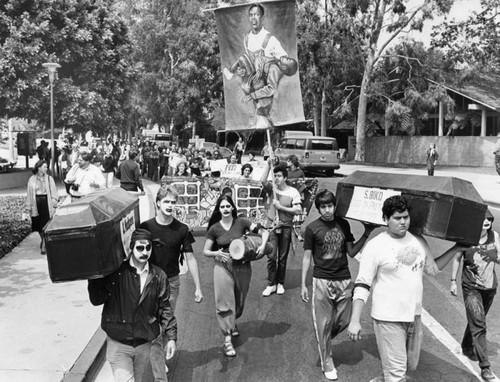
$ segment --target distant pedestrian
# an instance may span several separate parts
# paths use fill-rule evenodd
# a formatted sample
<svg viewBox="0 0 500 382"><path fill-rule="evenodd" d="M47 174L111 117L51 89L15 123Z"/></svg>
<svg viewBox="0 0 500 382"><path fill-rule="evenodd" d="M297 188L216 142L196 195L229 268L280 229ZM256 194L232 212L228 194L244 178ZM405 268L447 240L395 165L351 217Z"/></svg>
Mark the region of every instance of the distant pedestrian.
<svg viewBox="0 0 500 382"><path fill-rule="evenodd" d="M106 188L109 188L113 186L113 184L115 164L114 158L112 154L112 147L106 147L101 166L101 169L106 182L105 183Z"/></svg>
<svg viewBox="0 0 500 382"><path fill-rule="evenodd" d="M336 198L332 192L325 189L318 192L315 199L315 206L320 214L319 218L309 224L305 230L304 253L302 268L301 297L304 302L309 302L309 294L306 284L307 274L313 259L312 306L313 323L320 354L321 366L326 378L330 380L337 380L337 373L332 356L332 346L331 341L348 326L351 314L353 285L349 269L347 256L354 257L365 243L375 226L365 225L365 231L359 240L355 243L348 221L342 218L335 217Z"/></svg>
<svg viewBox="0 0 500 382"><path fill-rule="evenodd" d="M45 242L43 236L43 228L54 214L56 208L58 203L58 191L53 178L47 174L48 168L48 161L41 160L37 162L32 170L33 174L28 181L27 190L27 205L32 221L32 232L38 232L41 238L40 250L42 255L46 255Z"/></svg>
<svg viewBox="0 0 500 382"><path fill-rule="evenodd" d="M235 153L237 157L237 163L240 164L241 164L241 160L244 150L245 146L242 138L240 137L238 141L235 145Z"/></svg>
<svg viewBox="0 0 500 382"><path fill-rule="evenodd" d="M287 158L286 162L288 173L288 180L297 179L304 179L305 175L303 171L300 167L300 164L297 156L295 155L291 155Z"/></svg>
<svg viewBox="0 0 500 382"><path fill-rule="evenodd" d="M500 175L500 133L498 133L497 136L497 140L496 142L494 154L495 154L495 165L497 173Z"/></svg>
<svg viewBox="0 0 500 382"><path fill-rule="evenodd" d="M64 181L69 184L71 184L70 189L70 194L73 200L89 194L99 189L105 188L106 182L100 168L90 163L91 159L91 154L87 152L82 152L77 159L77 164L74 165L68 173Z"/></svg>
<svg viewBox="0 0 500 382"><path fill-rule="evenodd" d="M484 380L497 380L490 369L491 365L488 356L486 334L486 316L493 302L497 289L498 283L494 265L500 263L500 241L499 234L492 230L493 216L488 209L483 222L481 234L478 244L461 252L457 253L453 262L450 291L452 295L457 296L457 285L456 280L461 261L463 258L462 279L461 277L464 302L468 322L461 345L463 354L472 359L478 361L481 369L481 375Z"/></svg>
<svg viewBox="0 0 500 382"><path fill-rule="evenodd" d="M166 274L158 267L148 262L152 252L153 241L150 231L138 228L132 235L130 248L132 252L128 260L124 261L118 270L103 278L88 280L88 290L91 303L96 306L104 304L102 315L101 326L107 336L106 360L110 363L114 378L116 382L135 381L141 381L146 369L149 364L152 342L164 335L167 340L164 347L167 359L171 358L176 350L177 326L173 312L169 302L170 290Z"/></svg>
<svg viewBox="0 0 500 382"><path fill-rule="evenodd" d="M261 152L261 155L263 156L264 162L265 160L266 162L270 155L271 149L268 143L265 143L265 144Z"/></svg>
<svg viewBox="0 0 500 382"><path fill-rule="evenodd" d="M437 163L439 156L436 150L436 145L433 143L431 143L426 153L427 159L426 158L428 175L433 177L434 173L434 170Z"/></svg>
<svg viewBox="0 0 500 382"><path fill-rule="evenodd" d="M127 191L131 191L136 192L140 189L144 195L144 187L142 183L141 176L141 170L139 165L136 161L137 151L133 151L131 150L128 155L128 159L124 160L119 166L116 176L120 181L120 187Z"/></svg>

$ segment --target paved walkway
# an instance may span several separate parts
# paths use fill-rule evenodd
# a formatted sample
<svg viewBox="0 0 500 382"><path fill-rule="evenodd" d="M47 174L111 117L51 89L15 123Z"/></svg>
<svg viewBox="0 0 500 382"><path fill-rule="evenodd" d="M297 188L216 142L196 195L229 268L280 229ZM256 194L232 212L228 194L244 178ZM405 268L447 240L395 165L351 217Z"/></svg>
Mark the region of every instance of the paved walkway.
<svg viewBox="0 0 500 382"><path fill-rule="evenodd" d="M39 255L39 239L36 233L29 236L16 248L0 260L0 336L2 343L0 350L0 381L18 382L33 381L60 381L77 359L96 331L100 318L101 309L94 307L88 302L87 285L85 281L68 282L54 285L49 279L46 258ZM476 187L483 198L490 204L500 205L500 177L494 173L494 169L437 168L436 175L454 176L471 181ZM398 168L348 164L343 163L338 173L346 175L358 170L408 174L425 174L425 169ZM141 220L148 219L152 212L148 206L150 199L144 196L141 200L141 211L150 211L141 216ZM157 185L146 181L149 198ZM213 356L218 357L216 347L208 352ZM25 193L24 189L1 193ZM210 331L216 334L218 328L214 328ZM272 329L267 335L273 337ZM192 362L197 362L194 356Z"/></svg>

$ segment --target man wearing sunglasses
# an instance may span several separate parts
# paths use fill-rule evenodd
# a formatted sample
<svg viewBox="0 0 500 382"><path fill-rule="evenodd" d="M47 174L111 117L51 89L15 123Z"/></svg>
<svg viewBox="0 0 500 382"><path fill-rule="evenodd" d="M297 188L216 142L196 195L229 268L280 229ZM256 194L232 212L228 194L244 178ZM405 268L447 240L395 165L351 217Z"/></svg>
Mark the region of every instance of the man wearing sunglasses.
<svg viewBox="0 0 500 382"><path fill-rule="evenodd" d="M174 218L176 204L179 196L176 190L170 185L164 185L158 190L156 199L157 213L156 217L142 223L140 227L146 229L151 232L153 239L161 240L164 245L160 247L154 247L151 259L151 263L156 265L162 269L167 275L171 293L170 299L170 303L174 312L180 288L180 280L179 275L180 271L179 262L185 260L194 282L195 286L195 301L199 303L203 300L203 295L201 291L199 274L197 261L194 255L192 245L195 240L187 225ZM165 357L163 353L161 344L154 343L151 354L151 363L155 381L167 381L165 362Z"/></svg>
<svg viewBox="0 0 500 382"><path fill-rule="evenodd" d="M111 366L115 381L127 381L134 380L141 381L148 365L153 340L160 338L163 334L167 339L165 346L165 351L167 358L171 358L176 350L177 326L173 311L169 303L170 291L166 275L160 268L148 262L152 252L153 239L149 231L140 228L133 232L130 248L132 252L128 260L124 261L118 270L103 278L88 280L88 288L91 304L96 305L104 305L102 316L101 326L107 335L107 345L106 358Z"/></svg>

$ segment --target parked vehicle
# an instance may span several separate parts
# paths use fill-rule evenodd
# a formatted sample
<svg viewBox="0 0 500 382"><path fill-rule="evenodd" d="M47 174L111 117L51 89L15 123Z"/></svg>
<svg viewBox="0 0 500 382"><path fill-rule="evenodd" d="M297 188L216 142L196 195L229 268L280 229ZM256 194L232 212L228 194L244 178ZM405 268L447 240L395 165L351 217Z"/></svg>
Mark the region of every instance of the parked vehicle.
<svg viewBox="0 0 500 382"><path fill-rule="evenodd" d="M229 148L222 146L220 146L219 149L220 154L226 159L229 159L230 157L233 153ZM213 155L214 147L218 145L217 144L213 142L204 142L202 147L207 151L210 151Z"/></svg>
<svg viewBox="0 0 500 382"><path fill-rule="evenodd" d="M281 139L275 152L276 157L283 163L291 155L295 155L298 157L301 167L305 172L316 171L325 171L327 176L333 176L335 170L340 168L339 162L340 154L336 138L314 136L310 131L286 131L284 138Z"/></svg>

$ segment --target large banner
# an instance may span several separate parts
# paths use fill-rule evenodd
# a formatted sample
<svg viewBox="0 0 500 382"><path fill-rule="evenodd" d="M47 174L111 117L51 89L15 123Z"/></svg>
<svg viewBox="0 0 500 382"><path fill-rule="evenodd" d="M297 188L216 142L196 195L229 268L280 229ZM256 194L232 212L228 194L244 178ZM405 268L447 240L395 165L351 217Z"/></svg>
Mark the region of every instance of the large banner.
<svg viewBox="0 0 500 382"><path fill-rule="evenodd" d="M255 128L268 128L272 126L300 122L305 120L303 111L299 77L295 23L295 1L269 1L256 4L245 4L215 9L222 66L225 98L226 129L231 130Z"/></svg>

